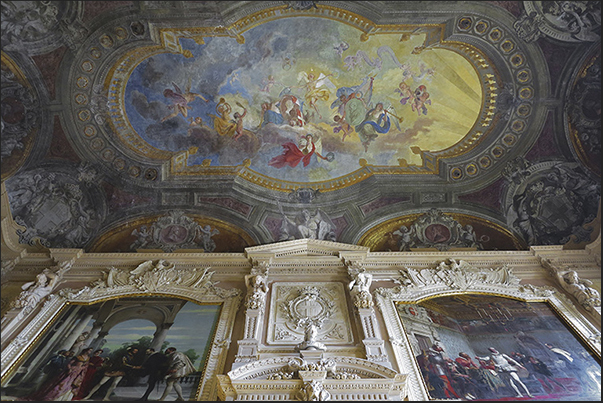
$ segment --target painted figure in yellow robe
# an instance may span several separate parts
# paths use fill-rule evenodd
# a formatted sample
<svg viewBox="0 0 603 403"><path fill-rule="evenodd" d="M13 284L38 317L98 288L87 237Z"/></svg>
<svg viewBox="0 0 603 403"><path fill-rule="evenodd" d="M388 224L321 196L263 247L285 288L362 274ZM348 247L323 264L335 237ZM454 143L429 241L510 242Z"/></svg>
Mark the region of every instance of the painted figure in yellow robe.
<svg viewBox="0 0 603 403"><path fill-rule="evenodd" d="M236 122L233 122L230 117L230 113L232 109L229 103L226 102L224 98L221 98L216 106L216 111L217 115L209 115L213 118L214 128L220 136L225 136L232 137L236 130L237 126Z"/></svg>
<svg viewBox="0 0 603 403"><path fill-rule="evenodd" d="M243 122L243 118L246 116L247 112L246 108L237 101L237 105L243 109L243 113L235 112L231 120L230 113L232 110L230 104L226 102L224 98L221 98L216 106L216 111L217 115L209 115L213 118L214 124L214 128L220 136L234 137L234 139L237 139L244 135Z"/></svg>
<svg viewBox="0 0 603 403"><path fill-rule="evenodd" d="M305 105L314 109L320 118L323 118L316 105L317 101L320 100L326 101L329 99L330 93L329 89L336 89L335 85L330 81L328 77L333 75L332 73L325 76L322 72L317 78L314 73L307 73L302 71L297 78L302 79L306 82L300 87L305 89L305 96L304 94Z"/></svg>

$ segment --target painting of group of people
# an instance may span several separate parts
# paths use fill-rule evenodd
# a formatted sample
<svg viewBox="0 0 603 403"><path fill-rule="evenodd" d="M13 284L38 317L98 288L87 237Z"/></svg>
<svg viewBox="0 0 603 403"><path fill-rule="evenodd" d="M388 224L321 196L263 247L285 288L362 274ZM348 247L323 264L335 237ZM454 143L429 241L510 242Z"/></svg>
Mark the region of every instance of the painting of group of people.
<svg viewBox="0 0 603 403"><path fill-rule="evenodd" d="M23 396L18 400L31 401L100 400L110 401L115 390L122 380L129 385L140 383L141 378L146 378L147 387L144 393L138 400L148 400L149 396L159 382L166 384L158 400L164 401L173 389L177 393L177 400L186 400L180 383L183 377L193 374L196 370L188 356L174 347L167 348L164 352L156 351L152 348L147 348L144 357L140 356L138 347L131 346L127 348L124 354L116 358L102 357L103 349L84 348L79 354L74 354L72 350L61 350L49 360L43 371L45 375L40 385L33 393Z"/></svg>
<svg viewBox="0 0 603 403"><path fill-rule="evenodd" d="M435 399L478 400L601 400L601 361L593 356L544 303L527 303L496 298L498 302L494 305L482 296L465 296L461 297L443 297L420 304L399 308L400 315L417 352L415 357L430 396ZM535 307L531 316L521 318L518 312L525 312L528 305ZM432 329L425 333L425 323ZM453 313L453 309L462 307L458 313Z"/></svg>
<svg viewBox="0 0 603 403"><path fill-rule="evenodd" d="M57 318L54 329L47 332L31 354L26 358L11 379L4 383L2 390L3 399L22 401L83 401L94 400L113 401L136 400L195 400L202 377L207 354L219 312L220 305L198 305L192 302L171 298L148 297L113 300L87 306L73 306ZM158 317L158 312L162 312L163 318Z"/></svg>

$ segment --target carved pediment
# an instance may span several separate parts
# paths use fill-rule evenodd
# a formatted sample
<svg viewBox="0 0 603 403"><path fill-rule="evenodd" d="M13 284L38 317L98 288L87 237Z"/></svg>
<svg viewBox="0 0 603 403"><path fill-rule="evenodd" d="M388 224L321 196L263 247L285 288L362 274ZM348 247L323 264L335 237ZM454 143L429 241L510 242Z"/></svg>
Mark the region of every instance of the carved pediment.
<svg viewBox="0 0 603 403"><path fill-rule="evenodd" d="M319 399L310 399L303 393L311 383L317 383L321 390L325 389L331 400L383 400L383 396L387 396L387 400L404 400L407 395L407 376L373 362L359 358L335 356L315 361L307 361L298 357L276 357L255 361L231 371L226 375L218 375L219 396L224 400L321 400Z"/></svg>
<svg viewBox="0 0 603 403"><path fill-rule="evenodd" d="M507 293L524 294L531 296L550 296L555 290L548 287L534 287L530 285L520 285L520 279L513 274L512 268L506 265L494 268L477 268L462 260L448 259L439 263L435 268L416 269L408 267L400 270L401 277L393 281L400 285L392 288L380 288L375 292L386 297L401 300L412 300L443 292L466 291L481 292L499 292L503 290Z"/></svg>
<svg viewBox="0 0 603 403"><path fill-rule="evenodd" d="M399 373L382 365L361 358L353 357L335 356L322 359L318 361L306 360L299 357L276 357L255 361L235 369L228 373L228 377L233 380L257 380L273 378L273 380L278 379L274 375L284 371L295 373L299 371L325 371L329 373L329 377L338 378L337 373L345 373L356 374L359 378L382 379L393 378Z"/></svg>
<svg viewBox="0 0 603 403"><path fill-rule="evenodd" d="M474 285L485 284L510 285L519 285L520 279L513 274L511 268L507 266L483 269L479 268L475 268L468 263L462 260L458 262L454 259L449 259L450 263L443 261L434 268L420 269L415 269L407 267L399 272L403 278L398 281L402 286L407 287L443 286L454 289L465 290Z"/></svg>
<svg viewBox="0 0 603 403"><path fill-rule="evenodd" d="M211 278L214 272L208 272L209 268L200 269L196 268L190 269L184 269L176 268L174 264L161 260L154 264L152 259L141 264L134 270L126 270L113 267L104 272L102 278L91 283L92 289L130 286L146 292L152 292L160 290L167 286L178 286L194 288L202 288Z"/></svg>
<svg viewBox="0 0 603 403"><path fill-rule="evenodd" d="M158 294L159 293L179 295L184 293L193 297L201 295L215 297L219 299L229 298L241 295L241 290L237 289L227 290L216 286L217 282L210 281L214 273L207 268L178 268L173 264L161 259L155 263L150 260L142 263L132 270L111 267L104 271L101 278L91 282L90 285L78 290L68 289L62 289L59 294L71 300L91 300L123 294L128 292L133 293L141 292Z"/></svg>

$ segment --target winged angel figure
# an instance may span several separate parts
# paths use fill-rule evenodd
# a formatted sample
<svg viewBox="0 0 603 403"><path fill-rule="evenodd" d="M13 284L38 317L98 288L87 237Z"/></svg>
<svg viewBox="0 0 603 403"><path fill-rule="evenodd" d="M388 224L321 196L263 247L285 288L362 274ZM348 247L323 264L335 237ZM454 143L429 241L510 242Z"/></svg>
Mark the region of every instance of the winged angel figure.
<svg viewBox="0 0 603 403"><path fill-rule="evenodd" d="M303 82L301 88L305 89L305 96L304 94L305 105L313 108L321 119L323 117L318 110L317 105L318 100L328 101L330 94L330 89L336 90L336 87L329 78L333 73L325 75L321 72L317 78L313 72L308 73L303 71L298 74L298 80Z"/></svg>
<svg viewBox="0 0 603 403"><path fill-rule="evenodd" d="M193 108L187 104L193 101L197 97L207 102L210 101L198 93L191 92L191 81L189 78L187 86L184 93L176 83L172 82L174 90L168 88L163 91L164 96L170 100L172 104L168 108L173 112L160 120L163 122L180 114L187 119L189 110Z"/></svg>

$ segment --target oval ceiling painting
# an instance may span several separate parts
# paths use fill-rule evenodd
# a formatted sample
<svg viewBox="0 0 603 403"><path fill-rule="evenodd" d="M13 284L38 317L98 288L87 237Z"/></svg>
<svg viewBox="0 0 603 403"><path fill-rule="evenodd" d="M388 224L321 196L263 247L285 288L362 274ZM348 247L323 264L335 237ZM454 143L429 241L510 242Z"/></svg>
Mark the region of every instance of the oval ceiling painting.
<svg viewBox="0 0 603 403"><path fill-rule="evenodd" d="M460 141L474 126L480 114L483 96L479 76L471 63L457 52L442 48L432 48L420 51L427 34L403 35L399 33L372 35L361 42L358 28L324 18L299 17L271 21L254 27L245 32L244 40L223 36L205 37L201 40L179 37L182 53L149 52L130 74L124 93L125 112L129 123L136 134L154 149L171 152L194 149L195 153L189 156L188 165L234 166L244 164L257 173L282 181L303 182L327 181L350 174L359 168L359 161L382 166L400 166L401 159L410 164L421 164L421 158L412 149L437 151L447 149Z"/></svg>

